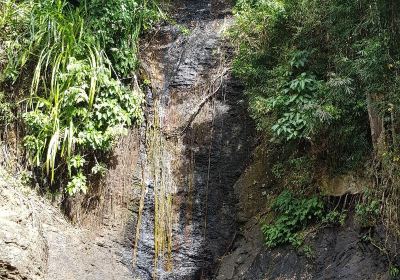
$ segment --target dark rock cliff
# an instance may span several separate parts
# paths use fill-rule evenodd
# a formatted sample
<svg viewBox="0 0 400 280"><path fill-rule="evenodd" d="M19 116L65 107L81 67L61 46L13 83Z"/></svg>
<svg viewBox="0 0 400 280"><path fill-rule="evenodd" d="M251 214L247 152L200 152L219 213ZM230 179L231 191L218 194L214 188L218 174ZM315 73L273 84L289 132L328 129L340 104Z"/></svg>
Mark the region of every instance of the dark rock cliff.
<svg viewBox="0 0 400 280"><path fill-rule="evenodd" d="M223 256L219 265L219 269L214 278L218 280L239 279L333 279L390 279L389 270L390 261L395 261L386 254L396 255L398 245L385 230L383 226L379 226L374 229L366 230L360 227L351 213L344 226L328 227L311 232L306 240L311 252L307 255L289 246L269 250L264 244L261 228L262 216L267 213L267 204L271 202L270 195L274 190L269 162L274 151L269 150L269 144L260 144L253 152L252 160L235 184L234 188L239 201L237 205L237 219L240 225L240 229L229 253ZM367 233L374 238L376 245L362 239ZM383 251L384 247L391 248L387 251Z"/></svg>
<svg viewBox="0 0 400 280"><path fill-rule="evenodd" d="M136 275L141 279L149 279L155 275L161 279L210 279L218 259L228 251L236 232L235 206L236 202L233 187L248 162L254 140L254 126L248 114L241 86L230 75L231 52L223 34L233 20L227 12L230 5L213 1L176 1L171 9L177 25L168 24L160 26L155 35L150 35L150 45L142 51L143 67L153 86L148 95L148 103L152 104L147 113L147 126L155 127L154 116L159 120L159 128L162 133L157 140L162 146L157 159L150 159L151 150L147 149L146 154L147 160L161 162L160 168L169 175L161 182L156 182L149 167L150 161L145 168L146 194L139 235ZM171 267L167 270L166 257L160 259L154 273L154 212L155 196L160 184L167 184L166 195L172 195L174 213L171 215L172 237L172 252L170 262ZM147 141L153 141L147 132Z"/></svg>

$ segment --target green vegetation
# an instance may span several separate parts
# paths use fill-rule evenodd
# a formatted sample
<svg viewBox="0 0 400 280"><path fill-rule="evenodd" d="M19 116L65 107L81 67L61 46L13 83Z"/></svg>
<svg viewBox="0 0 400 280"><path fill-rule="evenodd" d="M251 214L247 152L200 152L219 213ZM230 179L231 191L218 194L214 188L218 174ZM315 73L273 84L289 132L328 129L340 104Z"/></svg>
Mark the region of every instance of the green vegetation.
<svg viewBox="0 0 400 280"><path fill-rule="evenodd" d="M370 227L376 225L378 219L381 211L380 208L380 202L376 200L370 200L372 201L362 202L358 203L355 210L356 218L359 223L362 227Z"/></svg>
<svg viewBox="0 0 400 280"><path fill-rule="evenodd" d="M389 268L389 274L392 280L393 279L398 279L400 276L400 269L398 267L391 265Z"/></svg>
<svg viewBox="0 0 400 280"><path fill-rule="evenodd" d="M83 1L45 0L27 1L3 0L0 5L1 15L0 28L5 31L0 37L1 89L9 100L21 100L26 109L22 116L26 127L24 140L32 165L42 168L49 177L51 186L58 179L66 177L65 190L71 195L81 191L86 192L90 175L104 174L104 164L100 162L111 149L115 140L131 125L142 121L142 111L143 95L136 83L124 84L121 80L126 79L133 80L134 72L138 65L138 36L162 16L155 1L140 0L118 1L107 1L89 0ZM8 105L2 105L0 112L3 123L8 123L9 109ZM69 171L64 175L63 170Z"/></svg>
<svg viewBox="0 0 400 280"><path fill-rule="evenodd" d="M276 162L272 167L272 172L275 178L280 182L281 182L282 188L286 189L297 190L301 187L301 189L313 188L314 184L313 180L314 178L314 172L313 168L315 163L313 159L307 155L298 154L293 152L293 147L288 146L287 152L281 149L283 157ZM289 154L286 158L286 153Z"/></svg>
<svg viewBox="0 0 400 280"><path fill-rule="evenodd" d="M348 36L343 35L344 28L352 29L361 28L358 21L352 24L334 19L338 18L355 19L352 12L359 9L359 2L353 7L346 2L335 1L330 4L313 1L239 1L236 7L237 25L229 32L237 48L237 54L234 64L234 73L244 81L250 101L250 109L259 129L271 138L280 141L303 141L335 152L315 155L324 159L331 169L338 171L354 167L364 159L369 147L368 117L364 87L359 82L361 69L359 51L353 49L360 44L359 40L365 40L364 30L347 30L347 32L356 32L352 42L342 39Z"/></svg>
<svg viewBox="0 0 400 280"><path fill-rule="evenodd" d="M4 129L7 125L8 124L12 123L13 119L14 121L14 116L12 110L12 104L6 100L6 98L4 92L0 92L0 127Z"/></svg>
<svg viewBox="0 0 400 280"><path fill-rule="evenodd" d="M322 220L322 224L333 226L335 225L338 226L344 226L346 221L347 216L347 212L345 211L341 211L333 210L326 213Z"/></svg>
<svg viewBox="0 0 400 280"><path fill-rule="evenodd" d="M271 223L264 223L261 228L265 238L265 244L269 247L273 248L282 245L290 244L306 255L308 257L312 257L312 248L308 245L304 243L307 231L307 227L314 225L316 228L321 227L340 226L344 226L347 216L346 211L339 211L335 209L330 210L326 203L318 196L310 196L298 195L289 191L283 191L272 203L271 208L274 212L274 221Z"/></svg>
<svg viewBox="0 0 400 280"><path fill-rule="evenodd" d="M321 220L324 214L324 204L318 197L304 198L296 198L291 192L285 191L277 197L272 206L272 208L278 215L274 223L272 224L264 224L262 230L265 236L265 242L267 246L272 247L285 244L290 244L296 247L302 246L302 239L298 232L302 230L313 221Z"/></svg>
<svg viewBox="0 0 400 280"><path fill-rule="evenodd" d="M273 165L273 173L277 184L284 189L289 189L295 193L318 193L318 179L322 176L332 176L354 172L362 172L373 179L374 183L368 199L356 206L356 215L360 223L366 226L370 222L377 221L377 217L382 214L392 229L398 228L400 208L398 201L400 193L400 153L399 146L400 124L399 112L400 58L400 4L393 0L387 1L376 0L338 1L248 0L238 0L234 11L236 23L228 33L237 51L233 65L234 74L243 81L249 101L251 113L260 132L282 152ZM293 231L289 230L286 220L297 230L307 223L306 219L297 225L297 216L289 215L290 210L275 227L265 226L263 230L267 237L267 244L272 245L290 242ZM333 214L324 218L343 221L341 214ZM294 203L300 212L307 210Z"/></svg>

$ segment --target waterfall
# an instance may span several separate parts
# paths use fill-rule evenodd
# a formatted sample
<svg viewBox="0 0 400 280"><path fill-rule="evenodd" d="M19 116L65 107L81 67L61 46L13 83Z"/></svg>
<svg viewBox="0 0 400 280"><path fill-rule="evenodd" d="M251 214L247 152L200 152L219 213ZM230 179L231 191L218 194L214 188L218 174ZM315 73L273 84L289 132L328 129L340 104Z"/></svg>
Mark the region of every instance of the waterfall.
<svg viewBox="0 0 400 280"><path fill-rule="evenodd" d="M236 201L233 189L233 185L243 170L251 152L254 130L244 102L242 89L230 75L231 50L224 38L224 33L232 22L231 15L213 1L178 1L173 9L175 24L162 25L157 32L149 36L149 44L142 53L142 63L146 74L152 82L147 97L146 127L142 129L143 162L142 195L139 217L136 230L135 255L135 276L139 279L210 279L218 264L218 259L226 253L236 234L237 226L235 209Z"/></svg>

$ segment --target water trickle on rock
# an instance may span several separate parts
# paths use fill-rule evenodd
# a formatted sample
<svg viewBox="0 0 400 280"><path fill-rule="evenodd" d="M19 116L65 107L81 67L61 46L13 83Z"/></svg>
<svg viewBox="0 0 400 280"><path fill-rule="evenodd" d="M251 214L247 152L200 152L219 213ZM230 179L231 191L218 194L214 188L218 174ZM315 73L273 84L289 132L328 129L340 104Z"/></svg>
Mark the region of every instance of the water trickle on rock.
<svg viewBox="0 0 400 280"><path fill-rule="evenodd" d="M174 3L176 25L168 24L161 27L151 39L148 47L143 51L142 58L145 71L152 83L152 88L148 95L148 104L146 128L142 128L143 189L135 249L135 276L139 279L209 279L215 270L218 259L227 252L235 237L237 228L235 209L236 201L233 186L243 170L250 156L254 136L254 127L247 113L246 103L243 99L242 89L232 78L229 71L231 54L230 46L224 39L223 33L231 23L230 6L216 1L179 1ZM184 28L190 32L181 32Z"/></svg>

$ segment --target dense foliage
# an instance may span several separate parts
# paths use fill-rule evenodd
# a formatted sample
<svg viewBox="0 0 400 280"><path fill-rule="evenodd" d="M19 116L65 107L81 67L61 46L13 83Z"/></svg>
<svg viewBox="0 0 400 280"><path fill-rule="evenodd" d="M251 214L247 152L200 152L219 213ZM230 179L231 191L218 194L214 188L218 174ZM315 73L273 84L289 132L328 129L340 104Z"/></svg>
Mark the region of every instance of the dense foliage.
<svg viewBox="0 0 400 280"><path fill-rule="evenodd" d="M258 128L267 139L271 139L282 148L283 154L274 166L283 173L282 180L287 179L287 163L297 157L308 158L314 178L306 181L314 184L317 173L340 174L362 169L368 162L375 182L370 200L365 209L361 206L356 210L366 217L383 210L395 225L400 211L399 196L399 144L398 139L400 131L399 113L400 53L398 46L400 35L400 2L393 0L322 1L318 0L299 1L291 0L238 0L235 9L236 24L229 33L236 48L236 55L233 67L235 74L244 82L250 102L250 109ZM304 184L298 183L297 189L303 188Z"/></svg>
<svg viewBox="0 0 400 280"><path fill-rule="evenodd" d="M297 198L290 192L285 191L277 197L271 208L279 214L273 224L264 224L262 230L265 236L265 242L267 246L272 247L284 244L290 244L297 247L301 245L302 241L299 235L299 231L303 229L312 222L317 220L321 220L324 214L324 204L318 197L304 198Z"/></svg>
<svg viewBox="0 0 400 280"><path fill-rule="evenodd" d="M268 223L263 223L262 228L265 238L265 244L269 247L274 247L289 244L298 249L302 247L302 251L306 250L306 255L310 248L305 244L306 231L307 227L314 224L316 227L327 226L344 226L347 216L346 211L338 211L336 208L330 209L329 205L320 197L316 195L309 196L309 197L289 191L285 190L276 197L271 205L274 215L274 219Z"/></svg>
<svg viewBox="0 0 400 280"><path fill-rule="evenodd" d="M56 174L62 174L61 170L68 169L66 189L69 194L87 190L88 175L104 172L104 165L98 159L110 150L115 139L124 132L129 125L142 121L141 106L144 98L137 85L132 86L121 82L121 78L132 78L137 65L138 38L142 31L162 16L155 2L146 0L106 1L91 0L81 1L49 0L30 0L22 1L6 0L1 2L1 17L0 28L5 31L0 36L1 51L0 55L2 88L10 94L15 94L15 85L30 85L22 89L22 96L29 96L23 119L26 126L24 143L33 165L45 168L52 184ZM8 109L1 107L1 113Z"/></svg>

